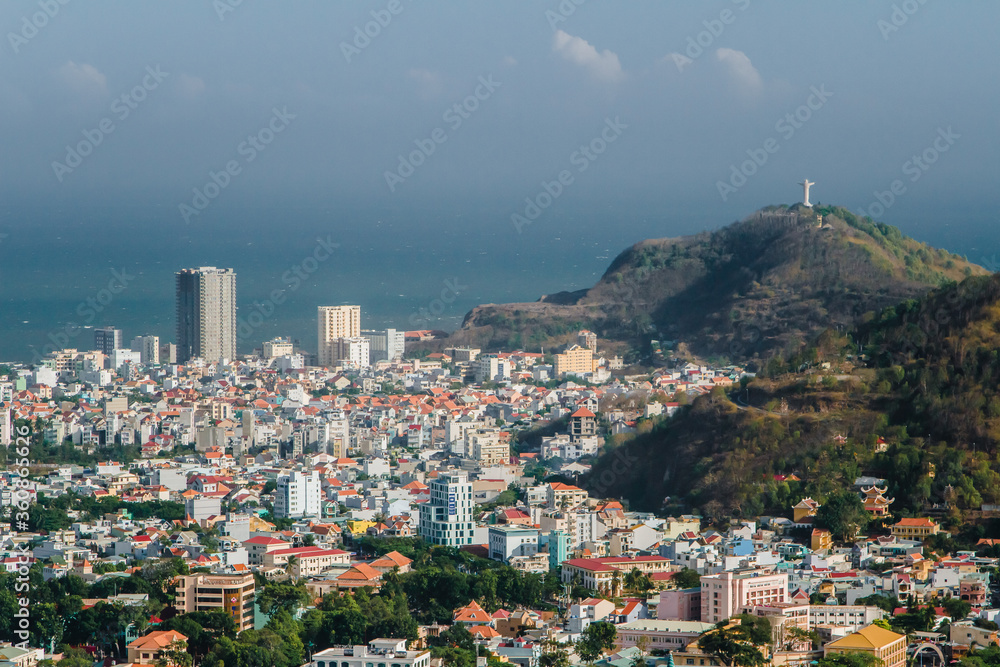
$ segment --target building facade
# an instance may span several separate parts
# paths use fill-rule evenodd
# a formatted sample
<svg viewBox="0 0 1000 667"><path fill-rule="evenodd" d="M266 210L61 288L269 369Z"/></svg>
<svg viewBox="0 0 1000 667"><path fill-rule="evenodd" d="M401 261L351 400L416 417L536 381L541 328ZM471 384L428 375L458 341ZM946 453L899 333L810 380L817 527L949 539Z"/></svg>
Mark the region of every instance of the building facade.
<svg viewBox="0 0 1000 667"><path fill-rule="evenodd" d="M123 347L122 338L122 330L111 327L103 327L94 330L94 343L95 349L106 355L111 355L114 350Z"/></svg>
<svg viewBox="0 0 1000 667"><path fill-rule="evenodd" d="M701 597L702 609L701 618L703 622L716 623L740 613L745 608L761 605L788 602L788 573L775 573L769 570L757 568L723 572L719 574L702 576L701 581Z"/></svg>
<svg viewBox="0 0 1000 667"><path fill-rule="evenodd" d="M437 545L456 546L473 544L475 525L473 518L473 508L474 502L472 485L465 472L444 473L430 483L430 500L420 506L419 534L427 541Z"/></svg>
<svg viewBox="0 0 1000 667"><path fill-rule="evenodd" d="M277 486L274 495L274 513L276 518L288 518L319 517L321 513L321 480L317 471L312 471L308 473L294 471L278 477L276 481Z"/></svg>
<svg viewBox="0 0 1000 667"><path fill-rule="evenodd" d="M184 575L178 577L174 607L183 614L197 611L212 611L221 609L232 616L238 632L254 627L254 613L255 580L252 572L241 575L212 575L206 574Z"/></svg>
<svg viewBox="0 0 1000 667"><path fill-rule="evenodd" d="M177 357L181 364L193 358L201 358L208 362L215 362L236 357L236 273L231 269L221 269L214 267L202 267L195 269L186 269L176 273L177 341Z"/></svg>
<svg viewBox="0 0 1000 667"><path fill-rule="evenodd" d="M336 355L335 340L342 338L356 338L361 336L360 319L360 305L346 305L344 306L318 306L318 360L320 366L333 366L338 359Z"/></svg>

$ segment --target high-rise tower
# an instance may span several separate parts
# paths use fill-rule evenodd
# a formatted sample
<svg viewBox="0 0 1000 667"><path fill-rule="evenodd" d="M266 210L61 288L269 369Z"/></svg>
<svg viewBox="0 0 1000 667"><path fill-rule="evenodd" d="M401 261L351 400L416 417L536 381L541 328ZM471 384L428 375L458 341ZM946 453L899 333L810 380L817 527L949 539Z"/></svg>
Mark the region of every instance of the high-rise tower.
<svg viewBox="0 0 1000 667"><path fill-rule="evenodd" d="M223 359L234 359L236 352L236 303L235 272L231 269L221 269L214 267L202 267L195 269L184 269L176 274L177 337L177 359L181 364L195 357L201 357L207 362L217 362Z"/></svg>

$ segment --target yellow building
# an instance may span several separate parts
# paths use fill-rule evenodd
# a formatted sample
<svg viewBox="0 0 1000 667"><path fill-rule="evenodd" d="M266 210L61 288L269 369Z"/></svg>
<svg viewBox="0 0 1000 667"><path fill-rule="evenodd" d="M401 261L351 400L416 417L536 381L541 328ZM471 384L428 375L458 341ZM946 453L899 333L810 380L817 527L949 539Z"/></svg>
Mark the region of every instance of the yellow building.
<svg viewBox="0 0 1000 667"><path fill-rule="evenodd" d="M595 361L593 353L589 348L580 347L579 345L573 345L563 353L555 355L554 373L558 378L568 374L581 376L586 374L593 373L596 369Z"/></svg>
<svg viewBox="0 0 1000 667"><path fill-rule="evenodd" d="M816 528L812 530L810 547L814 552L832 549L833 545L833 541L832 536L829 530Z"/></svg>
<svg viewBox="0 0 1000 667"><path fill-rule="evenodd" d="M898 538L923 541L934 535L938 534L940 528L932 519L924 517L925 518L904 518L899 520L892 528L892 535Z"/></svg>
<svg viewBox="0 0 1000 667"><path fill-rule="evenodd" d="M906 636L898 634L875 625L869 625L847 636L828 644L824 648L824 657L837 653L863 652L871 654L881 661L882 667L904 667L906 660Z"/></svg>
<svg viewBox="0 0 1000 667"><path fill-rule="evenodd" d="M805 518L815 516L820 504L811 498L807 497L802 499L801 501L792 507L793 511L793 521L796 523L800 523Z"/></svg>
<svg viewBox="0 0 1000 667"><path fill-rule="evenodd" d="M254 623L254 610L255 580L252 573L239 575L222 575L200 574L178 576L174 606L179 612L186 613L198 611L224 611L233 617L238 632L252 628Z"/></svg>

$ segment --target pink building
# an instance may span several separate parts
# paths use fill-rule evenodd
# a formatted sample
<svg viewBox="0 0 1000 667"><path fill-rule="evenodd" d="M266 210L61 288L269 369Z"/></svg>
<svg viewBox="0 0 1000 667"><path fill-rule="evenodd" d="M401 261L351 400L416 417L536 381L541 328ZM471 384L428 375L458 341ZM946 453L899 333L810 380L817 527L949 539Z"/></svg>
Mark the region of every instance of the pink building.
<svg viewBox="0 0 1000 667"><path fill-rule="evenodd" d="M660 592L659 603L657 607L657 620L700 621L702 608L700 587L690 589L679 589L667 590Z"/></svg>
<svg viewBox="0 0 1000 667"><path fill-rule="evenodd" d="M775 573L771 570L760 568L748 568L701 577L701 621L711 623L716 623L740 613L746 608L762 605L788 602L788 579L785 573Z"/></svg>

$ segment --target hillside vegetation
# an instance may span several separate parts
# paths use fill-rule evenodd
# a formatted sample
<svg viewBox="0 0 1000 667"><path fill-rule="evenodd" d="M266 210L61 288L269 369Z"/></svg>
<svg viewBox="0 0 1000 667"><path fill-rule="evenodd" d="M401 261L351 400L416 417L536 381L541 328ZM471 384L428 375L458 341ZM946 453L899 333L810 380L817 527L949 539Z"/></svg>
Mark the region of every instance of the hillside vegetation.
<svg viewBox="0 0 1000 667"><path fill-rule="evenodd" d="M587 480L587 487L603 495L622 494L637 507L660 509L666 505L699 510L711 516L787 513L791 504L807 494L819 499L852 486L856 476L869 475L886 479L896 514L934 514L954 521L975 516L982 505L1000 502L1000 276L979 276L935 290L923 299L906 301L867 315L862 323L844 336L828 329L795 354L774 356L765 365L760 376L728 395L720 390L697 399L674 418L645 422L637 435L611 443ZM642 461L642 465L621 466L621 461Z"/></svg>
<svg viewBox="0 0 1000 667"><path fill-rule="evenodd" d="M568 342L576 331L585 327L597 332L604 346L647 350L650 339L677 341L702 358L742 360L766 358L776 351L795 350L827 327L852 327L863 313L924 295L929 289L972 275L985 275L985 270L945 251L935 249L902 235L897 228L863 219L840 207L778 207L767 208L725 228L692 236L642 241L618 255L595 287L577 292L548 295L533 303L482 305L471 311L450 342L504 349L549 347Z"/></svg>

